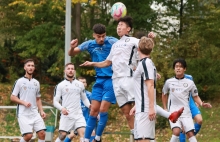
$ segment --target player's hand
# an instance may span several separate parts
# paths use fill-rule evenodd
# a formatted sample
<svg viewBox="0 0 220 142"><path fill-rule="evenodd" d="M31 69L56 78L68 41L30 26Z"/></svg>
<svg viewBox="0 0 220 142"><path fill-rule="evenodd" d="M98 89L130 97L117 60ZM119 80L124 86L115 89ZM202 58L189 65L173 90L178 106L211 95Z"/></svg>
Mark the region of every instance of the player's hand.
<svg viewBox="0 0 220 142"><path fill-rule="evenodd" d="M156 119L156 113L154 109L155 108L150 108L149 111L149 117L150 121L152 121Z"/></svg>
<svg viewBox="0 0 220 142"><path fill-rule="evenodd" d="M78 66L92 66L92 63L94 62L87 61L82 64Z"/></svg>
<svg viewBox="0 0 220 142"><path fill-rule="evenodd" d="M136 110L135 107L135 106L130 110L129 115L134 115Z"/></svg>
<svg viewBox="0 0 220 142"><path fill-rule="evenodd" d="M202 105L201 106L205 108L212 108L212 105L209 103L202 103Z"/></svg>
<svg viewBox="0 0 220 142"><path fill-rule="evenodd" d="M152 32L151 31L148 35L148 38L155 38L155 34Z"/></svg>
<svg viewBox="0 0 220 142"><path fill-rule="evenodd" d="M40 112L42 118L45 119L46 117L46 113L43 111Z"/></svg>
<svg viewBox="0 0 220 142"><path fill-rule="evenodd" d="M75 39L70 42L71 48L75 48L78 44L78 39Z"/></svg>
<svg viewBox="0 0 220 142"><path fill-rule="evenodd" d="M31 105L31 103L29 102L25 102L22 104L26 107L30 107Z"/></svg>
<svg viewBox="0 0 220 142"><path fill-rule="evenodd" d="M158 72L157 75L156 73L157 79L161 79L161 76Z"/></svg>
<svg viewBox="0 0 220 142"><path fill-rule="evenodd" d="M69 113L69 112L66 108L62 108L61 111L62 114L64 115L68 115Z"/></svg>

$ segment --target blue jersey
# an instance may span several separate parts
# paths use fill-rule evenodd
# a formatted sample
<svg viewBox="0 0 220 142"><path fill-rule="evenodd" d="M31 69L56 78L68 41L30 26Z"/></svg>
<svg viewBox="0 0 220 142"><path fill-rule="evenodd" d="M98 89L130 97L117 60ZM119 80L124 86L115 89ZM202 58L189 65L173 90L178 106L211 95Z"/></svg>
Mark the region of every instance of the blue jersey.
<svg viewBox="0 0 220 142"><path fill-rule="evenodd" d="M117 39L113 37L105 37L104 43L103 45L97 44L96 40L89 40L84 42L80 45L77 47L81 50L79 51L88 51L90 55L93 62L101 62L105 60L109 54L112 46L118 39ZM99 68L95 67L96 75L96 76L100 76L102 77L107 76L111 77L113 72L111 66L110 66L103 68Z"/></svg>
<svg viewBox="0 0 220 142"><path fill-rule="evenodd" d="M81 99L81 106L83 114L84 117L86 121L87 121L87 120L89 116L89 108L87 108L83 103ZM91 92L90 92L86 90L85 91L86 95L90 102L91 102L90 95L91 97Z"/></svg>

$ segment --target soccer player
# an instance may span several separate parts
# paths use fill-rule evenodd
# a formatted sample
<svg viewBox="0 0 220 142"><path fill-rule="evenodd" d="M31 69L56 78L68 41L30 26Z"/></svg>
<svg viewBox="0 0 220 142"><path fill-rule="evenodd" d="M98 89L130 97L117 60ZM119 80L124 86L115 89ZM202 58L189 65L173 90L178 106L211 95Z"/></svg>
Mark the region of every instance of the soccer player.
<svg viewBox="0 0 220 142"><path fill-rule="evenodd" d="M99 62L91 62L87 61L79 66L94 66L98 68L101 68L109 66L112 64L113 74L112 78L113 80L113 85L115 94L117 101L118 104L127 120L127 122L132 134L133 133L134 123L134 117L129 114L131 109L132 109L134 100L134 95L135 93L133 87L133 79L132 77L135 69L136 69L138 61L137 49L139 41L140 40L134 37L130 37L128 34L132 29L132 18L128 16L124 16L126 17L123 17L118 20L117 33L120 38L115 44L113 44L111 51L109 55L106 59L105 61ZM151 31L147 36L151 38L155 36L154 35ZM176 112L175 118L176 120L176 116L181 112Z"/></svg>
<svg viewBox="0 0 220 142"><path fill-rule="evenodd" d="M163 97L168 93L169 90L170 99L168 111L174 111L184 106L184 110L182 114L176 123L174 123L170 122L171 127L173 134L171 138L170 142L178 142L179 140L179 136L182 126L189 140L189 142L197 142L196 138L194 135L194 126L191 111L190 113L189 102L189 96L190 92L193 98L196 103L203 107L212 108L211 104L202 102L199 96L198 97L198 92L196 87L193 81L184 77L184 74L186 70L187 65L185 60L181 58L174 60L173 64L173 68L175 72L175 77L168 79L165 83L163 87L162 96L162 98L164 109L168 109L166 108L167 102L167 97Z"/></svg>
<svg viewBox="0 0 220 142"><path fill-rule="evenodd" d="M12 92L10 100L16 103L17 103L17 115L18 121L22 135L22 137L19 142L26 142L30 141L33 135L33 130L37 133L38 137L38 142L45 142L45 132L46 128L44 122L42 118L46 117L45 111L44 113L42 106L40 90L40 86L39 82L35 79L34 80L33 75L35 68L35 64L33 59L26 59L24 63L24 67L25 73L24 77L19 78L15 83Z"/></svg>
<svg viewBox="0 0 220 142"><path fill-rule="evenodd" d="M89 116L85 132L85 141L88 142L94 129L95 128L98 114L100 115L100 119L98 125L96 129L96 135L95 140L96 142L100 142L101 140L101 136L107 123L108 117L108 111L111 104L115 104L116 102L115 95L113 90L112 79L112 71L111 66L109 66L105 68L95 68L96 74L96 80L94 85L92 89L91 102L90 116ZM114 37L110 37L106 36L106 30L104 25L100 24L95 24L93 27L93 34L94 40L89 40L83 43L77 47L78 43L77 39L72 40L71 43L71 47L68 53L70 56L74 56L79 53L85 51L89 52L89 53L93 62L99 62L104 61L109 54L113 44L118 40Z"/></svg>
<svg viewBox="0 0 220 142"><path fill-rule="evenodd" d="M195 121L194 124L195 129L194 132L195 135L200 131L202 123L202 116L200 111L193 99L191 94L190 96L189 103L191 114L192 112L192 117L194 120ZM179 137L180 141L180 142L184 142L186 141L185 134L184 132L181 132ZM184 73L184 77L188 79L193 80L193 77L191 75L185 74Z"/></svg>
<svg viewBox="0 0 220 142"><path fill-rule="evenodd" d="M85 88L82 82L79 81L74 78L75 71L74 66L72 63L67 63L65 66L65 71L64 69L65 75L65 79L56 86L54 92L54 96L53 103L56 108L61 111L60 121L59 128L59 135L55 142L62 142L65 138L65 141L70 141L70 139L68 136L66 137L67 133L71 131L72 134L74 131L78 131L77 132L80 137L80 142L83 142L84 138L83 139L86 124L85 117L84 119L81 107L80 100L82 100L85 106L88 108L90 107L90 103L85 93ZM61 101L61 103L58 102Z"/></svg>

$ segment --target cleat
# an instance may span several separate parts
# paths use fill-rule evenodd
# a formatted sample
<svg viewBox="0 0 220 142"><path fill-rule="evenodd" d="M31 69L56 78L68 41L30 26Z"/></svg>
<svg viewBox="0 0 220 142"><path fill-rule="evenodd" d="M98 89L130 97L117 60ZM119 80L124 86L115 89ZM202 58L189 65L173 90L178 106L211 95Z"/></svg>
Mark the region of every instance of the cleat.
<svg viewBox="0 0 220 142"><path fill-rule="evenodd" d="M169 119L172 123L176 123L176 122L182 113L183 113L184 107L183 107L177 111L175 111L172 113L171 114L169 117Z"/></svg>

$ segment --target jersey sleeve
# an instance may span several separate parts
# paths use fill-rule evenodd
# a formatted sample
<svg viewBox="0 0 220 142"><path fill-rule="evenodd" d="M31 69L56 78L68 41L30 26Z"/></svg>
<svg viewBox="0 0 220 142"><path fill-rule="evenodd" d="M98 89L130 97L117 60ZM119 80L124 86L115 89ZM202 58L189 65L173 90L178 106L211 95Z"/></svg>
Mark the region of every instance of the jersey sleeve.
<svg viewBox="0 0 220 142"><path fill-rule="evenodd" d="M18 97L18 95L20 91L19 80L18 80L16 81L15 81L12 91L12 93L11 94Z"/></svg>
<svg viewBox="0 0 220 142"><path fill-rule="evenodd" d="M61 104L59 102L61 97L62 89L61 85L58 84L55 88L54 90L54 94L53 103L54 107L55 107L59 110L61 110L63 108Z"/></svg>
<svg viewBox="0 0 220 142"><path fill-rule="evenodd" d="M38 89L36 93L36 97L41 97L40 88L40 83L38 81Z"/></svg>
<svg viewBox="0 0 220 142"><path fill-rule="evenodd" d="M198 96L198 90L194 82L192 80L193 83L192 84L191 91L190 91L193 97L194 96Z"/></svg>
<svg viewBox="0 0 220 142"><path fill-rule="evenodd" d="M112 61L113 56L114 44L113 44L109 54L106 59L107 60Z"/></svg>
<svg viewBox="0 0 220 142"><path fill-rule="evenodd" d="M80 94L81 99L84 105L85 105L88 109L90 105L90 102L86 95L85 91L84 90L85 88L84 87L84 85Z"/></svg>
<svg viewBox="0 0 220 142"><path fill-rule="evenodd" d="M112 46L116 41L117 43L118 39L114 37L108 37L108 41Z"/></svg>
<svg viewBox="0 0 220 142"><path fill-rule="evenodd" d="M155 80L155 72L154 67L152 63L153 62L151 62L148 60L144 61L146 62L142 61L143 71L144 76L144 80Z"/></svg>
<svg viewBox="0 0 220 142"><path fill-rule="evenodd" d="M163 87L162 92L164 95L168 93L169 90L168 85L168 81L166 81Z"/></svg>
<svg viewBox="0 0 220 142"><path fill-rule="evenodd" d="M89 41L86 41L79 45L78 48L81 50L79 51L84 51L88 50L88 48L91 41L92 43L92 40L87 40Z"/></svg>

